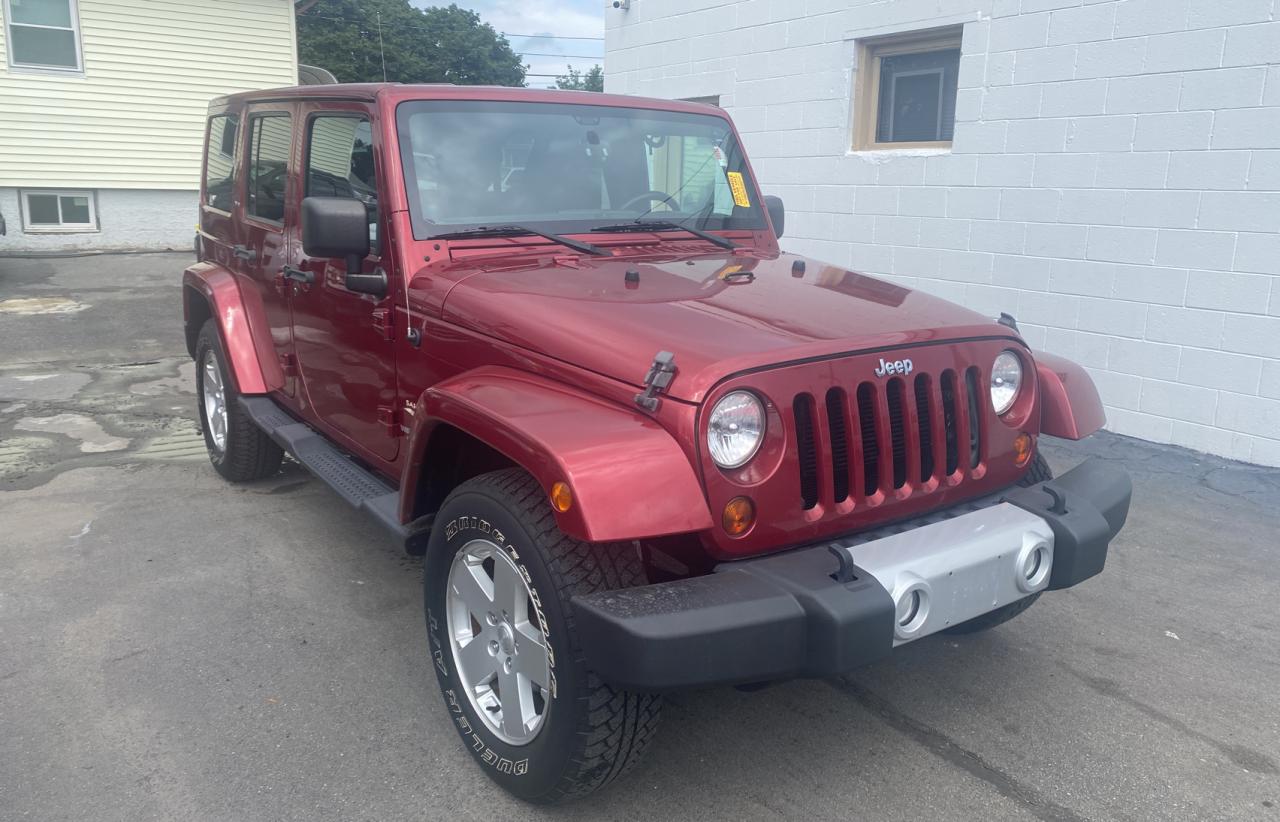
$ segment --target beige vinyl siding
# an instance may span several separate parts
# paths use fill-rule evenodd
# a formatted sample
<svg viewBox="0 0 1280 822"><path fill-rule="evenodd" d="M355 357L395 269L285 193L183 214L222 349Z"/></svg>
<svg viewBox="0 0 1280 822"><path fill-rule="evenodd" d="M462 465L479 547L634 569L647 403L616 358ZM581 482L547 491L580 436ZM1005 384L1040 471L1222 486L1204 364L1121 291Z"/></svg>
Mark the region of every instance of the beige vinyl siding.
<svg viewBox="0 0 1280 822"><path fill-rule="evenodd" d="M159 189L198 189L207 104L211 98L238 91L296 85L295 21L292 0L222 0L200 4L190 0L78 0L84 67L83 76L30 73L7 67L5 29L0 25L0 186Z"/></svg>

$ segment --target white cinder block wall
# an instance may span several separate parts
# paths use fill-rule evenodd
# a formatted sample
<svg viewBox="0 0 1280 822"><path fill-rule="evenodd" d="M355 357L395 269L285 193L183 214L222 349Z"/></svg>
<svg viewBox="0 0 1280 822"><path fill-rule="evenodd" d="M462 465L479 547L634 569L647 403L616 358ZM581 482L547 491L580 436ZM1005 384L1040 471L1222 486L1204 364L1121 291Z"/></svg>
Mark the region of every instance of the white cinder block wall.
<svg viewBox="0 0 1280 822"><path fill-rule="evenodd" d="M932 292L987 313L1013 313L1033 347L1068 356L1089 368L1104 397L1111 430L1266 465L1280 463L1280 0L631 0L629 10L607 10L606 91L669 98L717 96L741 129L763 188L784 198L789 214L783 247ZM954 142L949 151L850 152L856 42L861 38L962 24L963 35Z"/></svg>

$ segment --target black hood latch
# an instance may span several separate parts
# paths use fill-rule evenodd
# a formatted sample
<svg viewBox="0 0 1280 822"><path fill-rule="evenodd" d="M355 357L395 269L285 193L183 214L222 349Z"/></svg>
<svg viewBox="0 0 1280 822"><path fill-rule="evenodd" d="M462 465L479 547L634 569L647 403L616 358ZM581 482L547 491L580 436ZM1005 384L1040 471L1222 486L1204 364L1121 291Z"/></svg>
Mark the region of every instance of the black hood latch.
<svg viewBox="0 0 1280 822"><path fill-rule="evenodd" d="M660 351L656 355L644 379L645 390L635 396L635 401L638 406L652 412L656 412L660 404L659 395L665 391L672 381L677 371L674 360L675 356L672 352Z"/></svg>

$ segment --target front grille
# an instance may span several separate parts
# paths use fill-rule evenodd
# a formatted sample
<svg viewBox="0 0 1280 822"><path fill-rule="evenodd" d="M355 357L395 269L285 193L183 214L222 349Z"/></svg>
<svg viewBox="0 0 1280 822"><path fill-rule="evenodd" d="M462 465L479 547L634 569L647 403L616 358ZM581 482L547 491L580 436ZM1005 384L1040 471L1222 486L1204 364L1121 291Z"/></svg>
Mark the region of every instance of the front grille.
<svg viewBox="0 0 1280 822"><path fill-rule="evenodd" d="M958 470L978 467L983 457L980 381L979 369L972 367L959 372L948 368L937 376L925 373L892 377L882 382L865 381L849 389L831 388L819 403L808 393L796 395L793 401L799 468L799 490L803 509L816 508L822 486L829 480L834 503L852 498L858 503L879 493L889 494L909 486L919 486L955 474ZM820 430L829 436L821 444L815 433Z"/></svg>

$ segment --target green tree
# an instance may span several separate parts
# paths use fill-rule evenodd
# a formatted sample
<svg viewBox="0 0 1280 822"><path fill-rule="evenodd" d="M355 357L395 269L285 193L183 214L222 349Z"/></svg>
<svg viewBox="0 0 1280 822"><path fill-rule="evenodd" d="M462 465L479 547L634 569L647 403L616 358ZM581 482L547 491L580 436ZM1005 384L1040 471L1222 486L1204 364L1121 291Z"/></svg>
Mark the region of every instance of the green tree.
<svg viewBox="0 0 1280 822"><path fill-rule="evenodd" d="M489 25L481 22L477 13L454 6L417 9L406 0L320 0L297 16L299 62L328 69L342 82L389 82L420 83L442 82L463 85L479 84L524 86L526 68L507 40Z"/></svg>
<svg viewBox="0 0 1280 822"><path fill-rule="evenodd" d="M603 70L601 65L597 64L585 72L579 72L571 66L567 66L568 74L556 78L555 85L557 89L603 92Z"/></svg>

